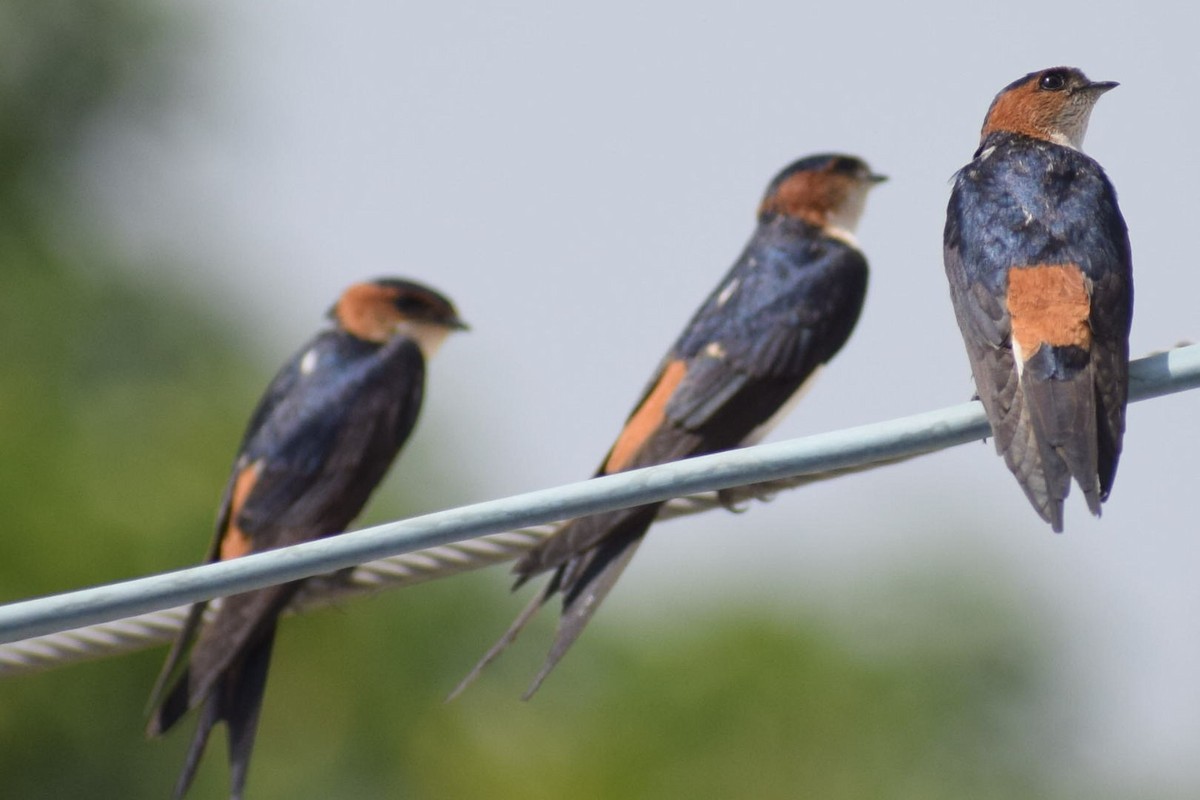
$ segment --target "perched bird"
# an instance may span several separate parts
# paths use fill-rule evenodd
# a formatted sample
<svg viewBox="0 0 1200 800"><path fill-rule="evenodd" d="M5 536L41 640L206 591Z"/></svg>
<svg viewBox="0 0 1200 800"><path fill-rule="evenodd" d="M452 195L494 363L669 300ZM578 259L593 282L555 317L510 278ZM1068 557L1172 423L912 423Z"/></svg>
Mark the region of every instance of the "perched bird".
<svg viewBox="0 0 1200 800"><path fill-rule="evenodd" d="M759 208L757 227L745 250L670 348L596 473L600 476L724 450L755 442L788 409L808 379L842 347L856 324L864 299L869 269L852 235L870 188L883 179L855 157L825 154L793 162L770 182ZM513 639L538 608L557 592L562 594L563 609L556 637L546 662L526 694L529 698L578 636L629 561L662 505L658 503L572 520L520 560L515 567L518 587L541 572L553 572L548 582L500 640L450 696L459 694Z"/></svg>
<svg viewBox="0 0 1200 800"><path fill-rule="evenodd" d="M1079 69L1060 67L1027 74L999 92L988 111L974 160L956 173L944 234L944 261L954 308L966 346L978 394L990 421L996 446L1038 513L1059 533L1063 527L1063 503L1074 476L1092 513L1099 516L1113 484L1123 437L1128 378L1128 344L1133 296L1130 243L1114 189L1100 165L1080 151L1094 103L1117 83L1090 81Z"/></svg>
<svg viewBox="0 0 1200 800"><path fill-rule="evenodd" d="M383 279L349 286L328 314L334 324L307 343L277 374L253 413L224 492L208 563L342 533L367 500L411 432L421 406L426 363L450 332L466 328L448 299L428 287L405 280ZM211 621L201 622L207 603L196 603L172 649L154 691L148 733L154 737L170 729L190 708L202 706L198 725L174 794L181 798L191 782L212 728L223 719L228 726L232 798L241 798L255 734L278 617L303 582L294 582L224 598Z"/></svg>

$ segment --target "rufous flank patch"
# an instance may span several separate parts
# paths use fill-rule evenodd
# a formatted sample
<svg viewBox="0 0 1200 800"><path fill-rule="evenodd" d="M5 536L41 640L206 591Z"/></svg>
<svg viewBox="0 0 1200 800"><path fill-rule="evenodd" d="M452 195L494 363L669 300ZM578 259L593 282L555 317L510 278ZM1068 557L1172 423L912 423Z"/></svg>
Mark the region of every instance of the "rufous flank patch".
<svg viewBox="0 0 1200 800"><path fill-rule="evenodd" d="M251 552L252 544L249 536L242 531L237 521L241 509L261 474L262 462L256 461L240 471L235 479L231 495L227 526L220 541L219 558L223 561L243 556Z"/></svg>
<svg viewBox="0 0 1200 800"><path fill-rule="evenodd" d="M604 466L604 473L618 472L626 468L646 441L659 429L665 418L665 407L677 387L687 374L687 364L681 360L668 362L654 388L630 418L612 448Z"/></svg>

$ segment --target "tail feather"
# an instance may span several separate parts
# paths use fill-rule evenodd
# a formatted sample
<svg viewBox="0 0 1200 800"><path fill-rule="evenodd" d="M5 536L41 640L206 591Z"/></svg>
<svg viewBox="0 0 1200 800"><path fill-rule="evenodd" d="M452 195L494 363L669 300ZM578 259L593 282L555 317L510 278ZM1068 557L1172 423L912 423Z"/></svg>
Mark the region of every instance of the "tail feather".
<svg viewBox="0 0 1200 800"><path fill-rule="evenodd" d="M228 744L230 767L231 800L241 800L256 734L264 696L271 652L273 648L276 628L273 623L261 639L250 648L239 665L235 680L228 680L225 689L226 706L223 710L228 729Z"/></svg>
<svg viewBox="0 0 1200 800"><path fill-rule="evenodd" d="M510 645L533 616L556 593L563 592L563 609L552 647L542 667L522 699L529 699L578 637L629 562L662 504L657 503L639 507L585 517L571 521L520 560L513 569L518 575L514 590L539 573L553 569L552 577L523 610L504 634L447 697L447 701L453 700L478 678L482 671Z"/></svg>
<svg viewBox="0 0 1200 800"><path fill-rule="evenodd" d="M146 732L149 737L158 737L170 730L192 707L189 701L190 695L190 669L185 669L180 675L170 691L159 701L157 707L153 709L148 720Z"/></svg>
<svg viewBox="0 0 1200 800"><path fill-rule="evenodd" d="M187 670L179 672L180 666L199 629L199 625L210 602L204 601L192 605L185 620L180 632L174 641L162 668L151 691L147 705L148 709L160 708L157 712L152 712L148 735L157 736L169 729L186 709L186 694L182 699L185 703L185 707L167 723L161 724L162 707L170 701L163 696L174 678L172 694L176 692L181 684L188 685Z"/></svg>
<svg viewBox="0 0 1200 800"><path fill-rule="evenodd" d="M1035 429L1031 421L1024 391L1016 372L1009 361L1007 368L1002 365L990 375L995 381L995 391L981 393L980 398L984 403L993 430L995 447L1016 479L1035 511L1059 533L1062 529L1062 499L1048 484L1042 465L1042 460Z"/></svg>
<svg viewBox="0 0 1200 800"><path fill-rule="evenodd" d="M199 704L202 709L172 797L178 800L185 795L194 778L212 730L222 719L227 723L230 767L231 800L241 800L263 700L276 627L273 622L211 685ZM185 670L150 717L147 730L150 736L162 735L196 704L190 669Z"/></svg>
<svg viewBox="0 0 1200 800"><path fill-rule="evenodd" d="M1069 486L1069 476L1065 485L1056 485L1046 471L1039 442L1027 408L1022 402L1010 421L1014 428L1007 449L1002 451L1006 462L1032 506L1042 519L1049 523L1055 532L1062 532L1064 499Z"/></svg>
<svg viewBox="0 0 1200 800"><path fill-rule="evenodd" d="M1114 424L1101 417L1096 385L1097 374L1090 352L1080 347L1041 347L1021 365L1020 373L1013 369L997 381L995 394L983 398L995 436L995 445L1036 511L1057 532L1063 531L1063 507L1073 478L1080 487L1090 512L1099 516L1114 473L1120 438L1108 429L1122 427L1120 416Z"/></svg>
<svg viewBox="0 0 1200 800"><path fill-rule="evenodd" d="M207 744L210 733L221 718L221 698L218 693L213 693L205 701L179 777L172 793L174 800L182 800L193 780ZM178 693L173 690L172 695Z"/></svg>
<svg viewBox="0 0 1200 800"><path fill-rule="evenodd" d="M563 610L552 646L543 665L521 699L529 700L579 636L628 564L645 534L645 527L604 541L594 549L580 557L583 561L577 577L568 582L564 579Z"/></svg>
<svg viewBox="0 0 1200 800"><path fill-rule="evenodd" d="M600 546L609 538L620 538L625 531L636 530L643 532L650 526L663 504L660 502L582 517L570 521L549 537L530 550L515 564L513 571L519 575L515 588L536 575L562 566L576 560L580 555Z"/></svg>
<svg viewBox="0 0 1200 800"><path fill-rule="evenodd" d="M1097 417L1094 377L1087 351L1076 347L1051 348L1043 346L1026 362L1021 381L1026 405L1037 443L1041 464L1051 496L1060 500L1067 497L1072 476L1080 487L1091 513L1099 516L1101 511L1101 488L1099 479Z"/></svg>
<svg viewBox="0 0 1200 800"><path fill-rule="evenodd" d="M1098 456L1098 469L1102 501L1107 500L1112 488L1120 455L1125 424L1125 412L1128 388L1128 347L1125 341L1113 345L1094 347L1092 351L1094 376L1096 387Z"/></svg>
<svg viewBox="0 0 1200 800"><path fill-rule="evenodd" d="M537 613L557 588L561 570L536 594L502 636L473 668L446 697L446 703L454 700L467 688L476 681L484 669L496 659L514 641L525 626Z"/></svg>
<svg viewBox="0 0 1200 800"><path fill-rule="evenodd" d="M246 661L254 647L273 638L278 615L302 585L302 581L289 583L222 598L220 609L214 619L204 627L189 655L191 706L199 706L203 699L216 690L216 684L227 674L239 669L238 664Z"/></svg>

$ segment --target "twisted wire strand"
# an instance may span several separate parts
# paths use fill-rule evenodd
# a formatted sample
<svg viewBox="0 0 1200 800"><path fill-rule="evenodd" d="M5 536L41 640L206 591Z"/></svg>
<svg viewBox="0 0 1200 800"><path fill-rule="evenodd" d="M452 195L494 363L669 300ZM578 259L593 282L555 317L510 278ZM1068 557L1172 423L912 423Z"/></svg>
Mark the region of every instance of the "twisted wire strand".
<svg viewBox="0 0 1200 800"><path fill-rule="evenodd" d="M322 575L308 580L284 613L303 613L339 603L346 599L433 580L513 560L553 533L561 525L548 524L485 536L365 563L346 574ZM0 645L0 679L85 661L134 652L171 641L182 626L190 606L185 605L105 623L51 634ZM658 520L667 520L724 508L739 512L751 501L769 502L781 491L848 473L862 471L891 462L880 463L748 485L728 490L687 496L670 501L661 509Z"/></svg>
<svg viewBox="0 0 1200 800"><path fill-rule="evenodd" d="M552 534L562 523L538 525L418 550L369 562L342 572L310 578L289 607L287 613L300 613L339 602L347 598L445 577L512 560ZM185 605L70 630L57 632L0 645L0 677L8 677L78 662L137 651L172 639L183 623L189 606ZM659 521L724 508L737 512L753 501L767 502L780 492L810 484L909 460L971 439L944 439L912 447L898 456L883 449L854 463L766 481L760 481L717 491L697 493L670 500L659 513ZM1144 400L1200 386L1200 346L1193 345L1143 358L1131 364L1130 401ZM929 439L945 431L935 431L936 424L930 427Z"/></svg>

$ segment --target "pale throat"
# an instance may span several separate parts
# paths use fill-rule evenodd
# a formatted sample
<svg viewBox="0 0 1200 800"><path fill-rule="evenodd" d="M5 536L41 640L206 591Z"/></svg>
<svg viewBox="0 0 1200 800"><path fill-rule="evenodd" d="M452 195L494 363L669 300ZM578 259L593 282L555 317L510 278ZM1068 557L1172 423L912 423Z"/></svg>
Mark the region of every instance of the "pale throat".
<svg viewBox="0 0 1200 800"><path fill-rule="evenodd" d="M1049 138L1055 143L1078 151L1082 150L1083 141L1087 131L1090 114L1090 110L1066 121L1050 131Z"/></svg>
<svg viewBox="0 0 1200 800"><path fill-rule="evenodd" d="M864 210L866 198L869 187L859 187L855 186L848 194L844 201L828 211L823 229L826 235L857 248L858 244L855 234L856 229Z"/></svg>
<svg viewBox="0 0 1200 800"><path fill-rule="evenodd" d="M416 342L423 356L427 361L435 355L451 331L446 326L428 322L404 320L397 323L394 328L394 333L406 336Z"/></svg>

